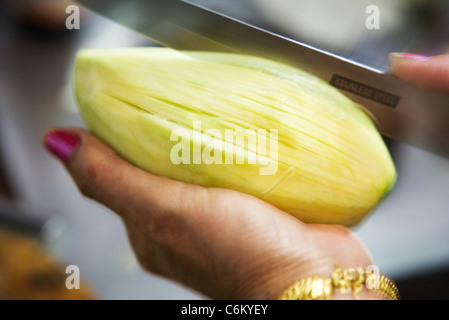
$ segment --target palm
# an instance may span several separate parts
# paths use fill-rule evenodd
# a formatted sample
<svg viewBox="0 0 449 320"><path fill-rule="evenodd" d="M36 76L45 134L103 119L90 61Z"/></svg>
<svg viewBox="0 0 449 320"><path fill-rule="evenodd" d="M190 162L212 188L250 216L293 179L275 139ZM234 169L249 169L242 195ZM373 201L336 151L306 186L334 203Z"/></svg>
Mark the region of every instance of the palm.
<svg viewBox="0 0 449 320"><path fill-rule="evenodd" d="M131 242L140 261L147 270L176 280L213 298L275 298L285 286L296 280L299 275L330 274L336 262L344 266L365 266L372 263L369 255L348 229L340 226L320 225L306 225L289 215L256 198L234 191L219 189L209 189L183 184L182 196L177 197L171 207L180 208L178 211L166 210L155 219L158 215L152 214L153 218L148 225L138 225L128 222L127 225Z"/></svg>

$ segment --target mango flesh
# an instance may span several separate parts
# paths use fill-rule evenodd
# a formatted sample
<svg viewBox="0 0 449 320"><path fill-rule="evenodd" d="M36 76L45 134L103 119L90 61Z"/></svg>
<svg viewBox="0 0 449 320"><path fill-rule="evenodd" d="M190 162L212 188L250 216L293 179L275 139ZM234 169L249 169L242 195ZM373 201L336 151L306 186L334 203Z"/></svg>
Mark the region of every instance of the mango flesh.
<svg viewBox="0 0 449 320"><path fill-rule="evenodd" d="M88 129L129 162L151 173L202 186L227 188L253 195L308 223L322 223L352 225L359 223L392 189L396 180L395 167L383 140L369 116L357 105L325 82L298 69L269 60L236 54L186 51L182 52L164 48L122 48L118 49L84 49L77 54L74 72L74 86L80 113ZM238 140L238 134L248 134L245 140Z"/></svg>

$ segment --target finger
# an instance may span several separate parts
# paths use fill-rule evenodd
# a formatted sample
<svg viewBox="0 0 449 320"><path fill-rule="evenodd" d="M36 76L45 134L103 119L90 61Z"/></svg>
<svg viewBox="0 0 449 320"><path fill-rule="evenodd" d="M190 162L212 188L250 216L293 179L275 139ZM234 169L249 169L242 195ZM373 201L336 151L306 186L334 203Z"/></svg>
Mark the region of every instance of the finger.
<svg viewBox="0 0 449 320"><path fill-rule="evenodd" d="M130 164L122 159L112 150L92 135L82 129L72 129L60 130L55 129L47 131L44 135L44 143L47 149L64 163L81 192L85 195L103 204L121 216L137 224L151 229L152 215L170 212L176 212L188 215L189 211L201 209L204 198L204 188L183 183L148 173Z"/></svg>
<svg viewBox="0 0 449 320"><path fill-rule="evenodd" d="M440 55L432 57L426 57L418 55L405 53L392 53L389 55L390 61L390 69L393 74L402 79L412 84L425 89L443 93L449 94L449 55Z"/></svg>

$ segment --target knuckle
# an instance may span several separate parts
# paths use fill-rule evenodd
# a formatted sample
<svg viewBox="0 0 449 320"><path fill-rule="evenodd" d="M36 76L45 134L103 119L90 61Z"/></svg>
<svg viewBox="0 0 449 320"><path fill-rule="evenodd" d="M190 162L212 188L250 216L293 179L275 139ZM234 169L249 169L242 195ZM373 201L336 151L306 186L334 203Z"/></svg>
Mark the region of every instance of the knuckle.
<svg viewBox="0 0 449 320"><path fill-rule="evenodd" d="M106 183L109 173L112 168L109 157L105 157L107 158L102 158L96 161L87 163L82 173L81 178L78 183L78 186L82 194L89 197L95 197L95 193L100 187Z"/></svg>
<svg viewBox="0 0 449 320"><path fill-rule="evenodd" d="M192 187L183 184L179 184L171 189L171 203L168 207L164 200L164 202L157 204L153 202L152 213L148 218L146 222L146 227L153 240L161 246L172 247L189 240L187 236L201 225L202 218L207 216L206 208L204 204L210 201L206 198L208 190L204 188L200 188L205 191L199 195L198 190L192 191ZM202 205L198 205L198 199L203 199Z"/></svg>
<svg viewBox="0 0 449 320"><path fill-rule="evenodd" d="M174 239L172 238L176 235L179 234L182 228L181 224L179 220L176 215L168 212L163 213L154 215L147 225L149 233L154 242L158 244L158 246L163 247L171 246L170 245Z"/></svg>

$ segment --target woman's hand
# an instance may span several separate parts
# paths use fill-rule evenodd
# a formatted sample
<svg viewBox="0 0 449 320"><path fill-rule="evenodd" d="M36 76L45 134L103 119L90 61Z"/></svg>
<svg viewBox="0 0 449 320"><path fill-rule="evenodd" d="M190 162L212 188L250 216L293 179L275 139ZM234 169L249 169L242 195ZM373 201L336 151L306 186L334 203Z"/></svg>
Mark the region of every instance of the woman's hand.
<svg viewBox="0 0 449 320"><path fill-rule="evenodd" d="M49 130L44 136L45 144L48 150L62 160L82 193L108 207L122 217L138 260L146 270L171 279L211 298L218 299L276 299L284 289L298 279L312 275L329 276L337 263L344 267L365 267L373 263L364 245L346 228L334 225L306 225L284 212L254 197L230 190L201 187L171 180L144 172L121 159L110 149L86 131L78 129ZM365 291L361 298L378 298Z"/></svg>
<svg viewBox="0 0 449 320"><path fill-rule="evenodd" d="M392 73L396 76L412 84L425 89L442 93L449 94L449 54L430 57L426 57L414 54L406 53L392 53L390 56L390 68Z"/></svg>

